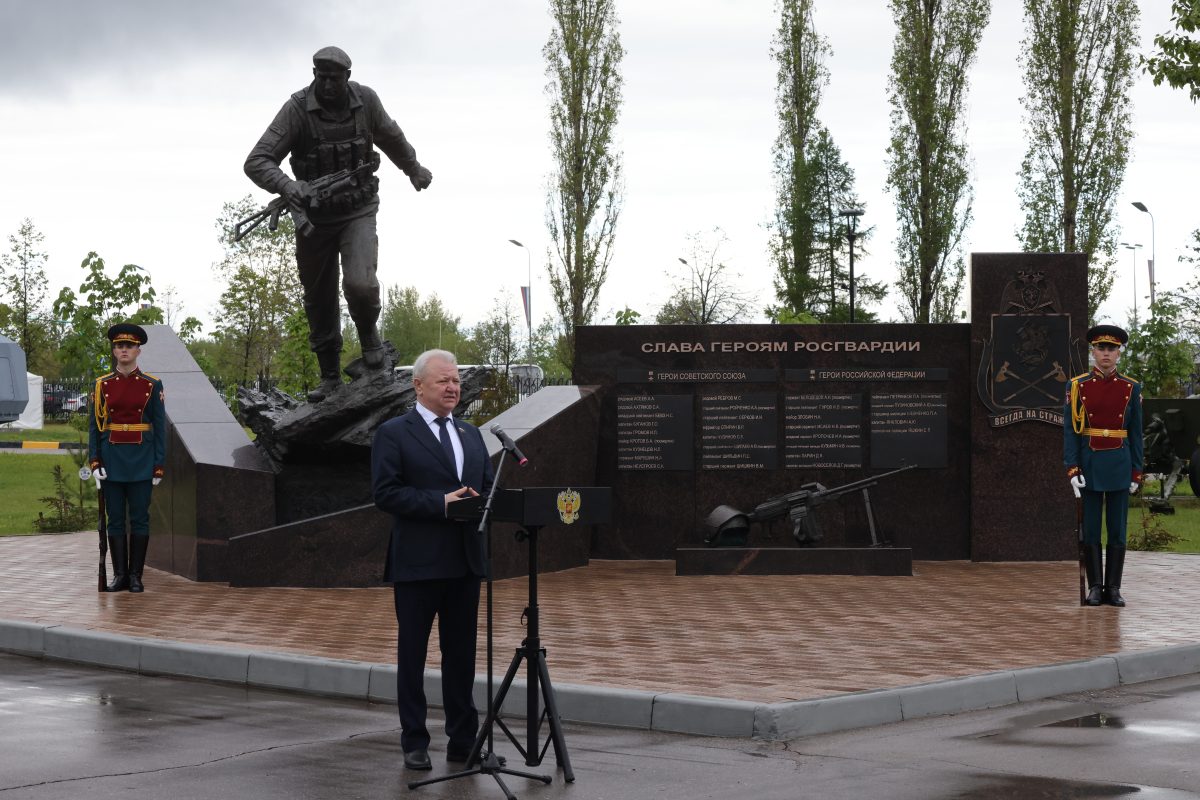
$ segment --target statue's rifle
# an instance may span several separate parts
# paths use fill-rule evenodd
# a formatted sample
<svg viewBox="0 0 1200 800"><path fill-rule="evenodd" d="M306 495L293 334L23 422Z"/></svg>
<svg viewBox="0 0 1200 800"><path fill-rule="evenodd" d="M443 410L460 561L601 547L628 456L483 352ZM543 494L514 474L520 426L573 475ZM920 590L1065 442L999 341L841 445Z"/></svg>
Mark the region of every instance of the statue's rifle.
<svg viewBox="0 0 1200 800"><path fill-rule="evenodd" d="M239 241L266 221L270 231L275 232L278 228L279 217L285 209L291 215L296 230L300 235L309 236L315 229L304 206L290 202L285 195L281 195L255 213L237 222L233 232L233 242ZM376 153L374 158L369 159L356 167L346 169L308 181L307 207L314 209L319 208L333 197L347 190L357 187L363 175L370 175L377 170L380 162Z"/></svg>

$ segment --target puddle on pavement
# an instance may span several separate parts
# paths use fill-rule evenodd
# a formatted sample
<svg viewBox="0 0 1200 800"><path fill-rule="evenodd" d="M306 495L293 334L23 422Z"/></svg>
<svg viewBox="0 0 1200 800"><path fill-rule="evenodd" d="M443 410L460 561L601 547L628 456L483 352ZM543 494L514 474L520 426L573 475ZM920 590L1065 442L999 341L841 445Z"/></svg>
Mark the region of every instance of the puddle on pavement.
<svg viewBox="0 0 1200 800"><path fill-rule="evenodd" d="M1048 723L1038 727L1102 728L1122 729L1126 727L1124 721L1118 716L1111 714L1100 712L1074 718Z"/></svg>
<svg viewBox="0 0 1200 800"><path fill-rule="evenodd" d="M1026 776L989 775L978 774L971 777L978 783L945 796L945 800L1101 800L1137 796L1138 800L1151 800L1156 795L1145 793L1145 788L1134 785L1109 784Z"/></svg>

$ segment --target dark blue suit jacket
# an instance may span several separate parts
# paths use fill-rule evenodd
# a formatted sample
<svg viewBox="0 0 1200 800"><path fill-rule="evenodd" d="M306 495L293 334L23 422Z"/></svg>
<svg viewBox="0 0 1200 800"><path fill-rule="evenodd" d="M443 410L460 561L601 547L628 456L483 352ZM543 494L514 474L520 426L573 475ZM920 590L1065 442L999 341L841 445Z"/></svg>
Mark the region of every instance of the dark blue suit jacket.
<svg viewBox="0 0 1200 800"><path fill-rule="evenodd" d="M371 456L373 495L376 507L394 517L384 576L386 583L460 577L468 572L480 577L485 577L483 542L473 523L460 523L446 519L444 496L466 484L481 494L487 494L493 481L493 469L480 433L474 426L457 419L453 421L463 448L463 476L460 482L438 439L415 408L403 416L391 419L378 428L373 439Z"/></svg>

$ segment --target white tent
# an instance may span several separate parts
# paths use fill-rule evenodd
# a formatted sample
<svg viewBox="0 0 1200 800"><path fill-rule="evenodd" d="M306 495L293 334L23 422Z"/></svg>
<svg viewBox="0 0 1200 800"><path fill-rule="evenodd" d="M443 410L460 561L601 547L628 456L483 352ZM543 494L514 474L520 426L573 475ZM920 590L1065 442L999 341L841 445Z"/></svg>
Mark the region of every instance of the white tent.
<svg viewBox="0 0 1200 800"><path fill-rule="evenodd" d="M43 410L43 377L27 373L28 394L29 400L25 408L21 413L17 420L9 423L0 424L0 429L14 429L39 430L43 428L44 421Z"/></svg>

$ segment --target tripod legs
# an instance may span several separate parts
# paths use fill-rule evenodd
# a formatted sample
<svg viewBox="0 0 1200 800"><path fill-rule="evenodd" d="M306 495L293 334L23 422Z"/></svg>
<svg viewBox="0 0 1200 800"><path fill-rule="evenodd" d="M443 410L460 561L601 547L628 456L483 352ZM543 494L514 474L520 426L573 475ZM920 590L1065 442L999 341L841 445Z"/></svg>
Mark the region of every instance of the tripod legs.
<svg viewBox="0 0 1200 800"><path fill-rule="evenodd" d="M556 701L547 666L545 650L527 643L517 649L494 699L492 708L488 711L488 719L497 723L515 747L525 758L525 763L529 766L541 765L546 749L539 746L537 735L541 720L529 721L529 739L523 748L500 717L503 703L522 662L534 658L537 664L529 663L530 670L536 668L541 697L545 707L544 716L549 722L549 736L546 747L553 743L557 764L563 768L564 780L569 783L575 779L566 745ZM488 726L484 725L475 742L475 751L480 750ZM531 649L535 655L531 656Z"/></svg>

